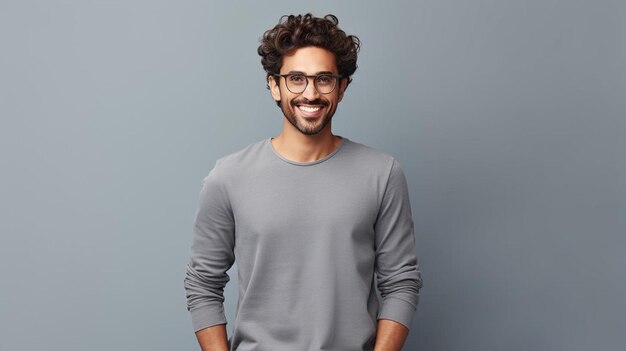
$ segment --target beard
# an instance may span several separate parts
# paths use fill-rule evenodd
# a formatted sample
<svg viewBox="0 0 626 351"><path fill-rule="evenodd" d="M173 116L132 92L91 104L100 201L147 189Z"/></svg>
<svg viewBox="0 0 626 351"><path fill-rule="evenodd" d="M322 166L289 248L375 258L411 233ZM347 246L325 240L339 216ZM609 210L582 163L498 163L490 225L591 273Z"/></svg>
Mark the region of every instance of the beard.
<svg viewBox="0 0 626 351"><path fill-rule="evenodd" d="M297 115L298 104L319 105L323 109L328 108L329 104L326 100L318 99L309 101L308 99L302 98L294 99L290 101L281 100L280 107L285 117L297 130L306 135L315 135L321 132L331 120L337 107L332 107L331 110L327 111L325 115L321 116L321 122L318 118L313 124L302 117Z"/></svg>

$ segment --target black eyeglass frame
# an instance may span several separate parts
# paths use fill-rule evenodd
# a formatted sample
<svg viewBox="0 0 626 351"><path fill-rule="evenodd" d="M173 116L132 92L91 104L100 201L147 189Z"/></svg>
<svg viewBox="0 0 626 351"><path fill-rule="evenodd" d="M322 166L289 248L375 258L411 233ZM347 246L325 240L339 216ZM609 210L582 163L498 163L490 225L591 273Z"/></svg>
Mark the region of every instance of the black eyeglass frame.
<svg viewBox="0 0 626 351"><path fill-rule="evenodd" d="M290 92L294 94L301 94L305 91L308 86L309 78L313 78L314 86L317 92L324 95L332 93L336 88L338 84L340 79L345 78L341 75L336 75L327 73L323 73L315 75L306 75L302 73L289 73L285 74L272 74L273 77L277 78L282 77L286 79L291 76L301 76L306 78L306 83L303 89L299 92L295 92L289 89L289 85L287 81L285 81L285 85ZM318 78L322 76L334 78L336 81L334 86L332 90L324 93L319 90L317 86Z"/></svg>

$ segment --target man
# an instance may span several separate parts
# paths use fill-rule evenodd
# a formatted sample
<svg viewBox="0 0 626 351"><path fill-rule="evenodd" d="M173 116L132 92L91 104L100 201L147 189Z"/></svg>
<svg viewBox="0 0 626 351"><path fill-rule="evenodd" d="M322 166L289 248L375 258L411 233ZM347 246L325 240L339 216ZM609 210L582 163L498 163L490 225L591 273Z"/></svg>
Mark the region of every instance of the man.
<svg viewBox="0 0 626 351"><path fill-rule="evenodd" d="M271 94L284 115L283 130L278 136L258 142L219 160L203 182L195 224L191 258L185 281L189 308L198 340L204 351L229 349L223 309L223 289L229 278L226 272L237 259L239 285L239 298L230 345L231 350L292 351L315 350L401 350L416 307L421 281L415 253L413 225L405 178L399 165L392 157L331 133L331 121L355 70L359 40L337 28L338 19L331 14L321 19L308 15L284 16L274 28L265 32L259 50ZM377 298L376 286L383 300Z"/></svg>

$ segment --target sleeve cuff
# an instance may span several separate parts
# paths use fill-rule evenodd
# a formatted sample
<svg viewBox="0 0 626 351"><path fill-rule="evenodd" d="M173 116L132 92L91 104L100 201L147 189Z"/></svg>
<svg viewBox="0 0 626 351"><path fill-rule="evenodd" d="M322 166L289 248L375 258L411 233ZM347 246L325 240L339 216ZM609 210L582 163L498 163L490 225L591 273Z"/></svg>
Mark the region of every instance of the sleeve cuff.
<svg viewBox="0 0 626 351"><path fill-rule="evenodd" d="M218 306L204 305L190 310L194 332L196 332L202 329L216 325L222 324L226 324L227 322L224 311L223 305Z"/></svg>
<svg viewBox="0 0 626 351"><path fill-rule="evenodd" d="M385 319L392 320L396 322L401 323L409 329L411 325L416 308L410 303L400 299L390 298L382 302L382 307L378 315L377 319Z"/></svg>

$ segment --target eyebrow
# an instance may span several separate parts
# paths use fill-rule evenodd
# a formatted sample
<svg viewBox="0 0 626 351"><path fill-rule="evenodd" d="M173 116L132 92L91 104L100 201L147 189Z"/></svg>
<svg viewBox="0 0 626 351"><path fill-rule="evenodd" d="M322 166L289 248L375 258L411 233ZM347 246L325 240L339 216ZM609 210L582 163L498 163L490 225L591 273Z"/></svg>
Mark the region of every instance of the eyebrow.
<svg viewBox="0 0 626 351"><path fill-rule="evenodd" d="M320 71L312 75L329 74L333 75L334 73L330 71ZM301 71L290 71L286 74L301 74L305 75L307 74Z"/></svg>

